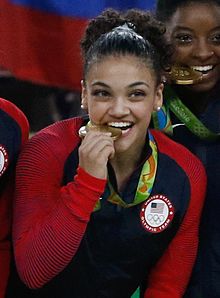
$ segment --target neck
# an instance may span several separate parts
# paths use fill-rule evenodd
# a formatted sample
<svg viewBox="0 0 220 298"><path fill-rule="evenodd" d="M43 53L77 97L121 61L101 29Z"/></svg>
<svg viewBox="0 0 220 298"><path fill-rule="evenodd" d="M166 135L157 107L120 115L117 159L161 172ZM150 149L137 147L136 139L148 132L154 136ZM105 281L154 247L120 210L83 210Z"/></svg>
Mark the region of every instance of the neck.
<svg viewBox="0 0 220 298"><path fill-rule="evenodd" d="M198 115L204 112L208 105L211 100L215 99L215 95L219 87L213 88L212 90L205 92L197 92L193 91L185 86L176 85L172 88L174 88L177 94L184 104L196 115Z"/></svg>
<svg viewBox="0 0 220 298"><path fill-rule="evenodd" d="M118 189L121 190L126 182L132 174L137 167L140 162L142 155L142 150L138 149L140 150L139 154L135 153L134 154L124 153L116 154L110 161L110 163L114 170L117 182Z"/></svg>
<svg viewBox="0 0 220 298"><path fill-rule="evenodd" d="M114 170L118 169L119 171L123 171L128 168L132 168L133 170L137 165L140 158L136 156L138 155L133 156L131 155L127 155L124 153L122 154L116 155L110 162L114 169Z"/></svg>

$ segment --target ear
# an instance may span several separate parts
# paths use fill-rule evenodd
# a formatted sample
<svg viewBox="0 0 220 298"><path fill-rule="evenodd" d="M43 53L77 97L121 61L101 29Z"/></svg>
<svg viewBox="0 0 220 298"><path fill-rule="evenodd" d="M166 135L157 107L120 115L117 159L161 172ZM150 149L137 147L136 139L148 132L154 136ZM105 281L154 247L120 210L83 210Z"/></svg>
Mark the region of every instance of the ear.
<svg viewBox="0 0 220 298"><path fill-rule="evenodd" d="M165 84L161 83L156 87L155 95L154 106L154 111L158 111L161 107L163 103L163 93L164 85Z"/></svg>
<svg viewBox="0 0 220 298"><path fill-rule="evenodd" d="M86 109L88 108L88 101L87 90L86 85L84 80L81 80L81 89L82 87L81 91L82 89L81 94L81 108Z"/></svg>

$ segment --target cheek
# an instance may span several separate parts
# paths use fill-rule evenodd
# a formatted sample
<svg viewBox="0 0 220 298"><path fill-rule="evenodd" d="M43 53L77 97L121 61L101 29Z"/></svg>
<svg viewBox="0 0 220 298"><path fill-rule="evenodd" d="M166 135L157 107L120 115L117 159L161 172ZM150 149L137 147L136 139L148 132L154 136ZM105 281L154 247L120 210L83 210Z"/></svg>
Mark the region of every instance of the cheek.
<svg viewBox="0 0 220 298"><path fill-rule="evenodd" d="M172 56L173 61L178 62L183 62L187 61L187 58L188 60L192 52L192 49L188 47L178 47L176 46L174 51L173 58Z"/></svg>
<svg viewBox="0 0 220 298"><path fill-rule="evenodd" d="M99 123L99 122L104 116L106 112L106 108L105 105L101 104L99 104L92 102L94 103L90 103L88 107L88 110L89 118L94 121L92 122L98 123Z"/></svg>
<svg viewBox="0 0 220 298"><path fill-rule="evenodd" d="M219 62L220 60L220 46L219 46L214 50L216 57L217 55Z"/></svg>
<svg viewBox="0 0 220 298"><path fill-rule="evenodd" d="M142 120L140 121L143 121L143 123L148 124L151 118L151 116L153 111L153 107L151 104L147 109L143 107L143 109L139 111L138 118Z"/></svg>

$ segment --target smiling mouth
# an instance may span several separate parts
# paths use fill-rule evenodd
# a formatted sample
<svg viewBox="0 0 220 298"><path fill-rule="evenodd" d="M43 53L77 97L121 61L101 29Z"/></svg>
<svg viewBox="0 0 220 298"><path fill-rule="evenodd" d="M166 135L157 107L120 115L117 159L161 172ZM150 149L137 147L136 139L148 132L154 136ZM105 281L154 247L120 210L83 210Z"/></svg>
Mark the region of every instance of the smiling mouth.
<svg viewBox="0 0 220 298"><path fill-rule="evenodd" d="M203 75L207 74L215 68L215 66L213 65L208 65L204 66L191 66L190 68L195 71L202 73Z"/></svg>
<svg viewBox="0 0 220 298"><path fill-rule="evenodd" d="M110 122L106 124L109 125L107 126L114 128L121 129L122 131L125 130L130 129L133 125L133 123L129 122Z"/></svg>

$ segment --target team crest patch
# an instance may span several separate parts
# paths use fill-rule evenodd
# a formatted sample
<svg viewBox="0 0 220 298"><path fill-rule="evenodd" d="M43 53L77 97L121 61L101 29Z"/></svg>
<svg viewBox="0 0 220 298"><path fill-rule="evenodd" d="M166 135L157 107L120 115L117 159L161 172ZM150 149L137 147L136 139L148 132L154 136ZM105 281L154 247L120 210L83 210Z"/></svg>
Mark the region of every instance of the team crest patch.
<svg viewBox="0 0 220 298"><path fill-rule="evenodd" d="M0 145L0 177L2 176L6 169L8 165L8 154L6 150L3 146L4 145Z"/></svg>
<svg viewBox="0 0 220 298"><path fill-rule="evenodd" d="M168 198L163 195L155 195L151 197L147 200L147 201L143 203L140 214L141 222L145 229L152 233L157 233L161 232L166 229L171 222L174 216L174 208L172 204Z"/></svg>

